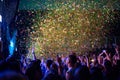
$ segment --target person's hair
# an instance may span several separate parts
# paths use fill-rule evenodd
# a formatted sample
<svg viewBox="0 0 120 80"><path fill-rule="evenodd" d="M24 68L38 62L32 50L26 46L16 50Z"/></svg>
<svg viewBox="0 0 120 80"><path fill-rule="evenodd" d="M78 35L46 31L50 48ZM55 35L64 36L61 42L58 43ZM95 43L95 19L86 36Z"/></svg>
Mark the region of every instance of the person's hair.
<svg viewBox="0 0 120 80"><path fill-rule="evenodd" d="M77 68L75 72L75 79L78 80L89 80L90 79L90 75L89 68L86 66L81 66Z"/></svg>
<svg viewBox="0 0 120 80"><path fill-rule="evenodd" d="M46 61L46 65L49 69L50 67L53 62L54 61L49 59Z"/></svg>
<svg viewBox="0 0 120 80"><path fill-rule="evenodd" d="M42 73L42 69L41 71L40 65L41 61L39 60L34 60L34 62L33 60L27 69L25 74L28 78L30 80L41 80L43 76Z"/></svg>
<svg viewBox="0 0 120 80"><path fill-rule="evenodd" d="M50 67L51 70L56 74L58 74L58 68L57 64L56 64L53 62Z"/></svg>
<svg viewBox="0 0 120 80"><path fill-rule="evenodd" d="M105 60L104 65L104 66L107 70L111 70L112 69L112 65L110 61L109 60Z"/></svg>
<svg viewBox="0 0 120 80"><path fill-rule="evenodd" d="M69 61L71 64L75 64L77 61L76 55L72 55L74 54L68 56L69 60Z"/></svg>
<svg viewBox="0 0 120 80"><path fill-rule="evenodd" d="M91 80L103 80L103 74L101 69L97 67L94 67L90 69L91 75Z"/></svg>
<svg viewBox="0 0 120 80"><path fill-rule="evenodd" d="M21 74L13 71L5 71L0 73L1 75L0 76L0 80L27 80L27 78L24 78L26 77Z"/></svg>
<svg viewBox="0 0 120 80"><path fill-rule="evenodd" d="M44 78L41 80L60 80L58 76L55 74L51 73L49 74Z"/></svg>

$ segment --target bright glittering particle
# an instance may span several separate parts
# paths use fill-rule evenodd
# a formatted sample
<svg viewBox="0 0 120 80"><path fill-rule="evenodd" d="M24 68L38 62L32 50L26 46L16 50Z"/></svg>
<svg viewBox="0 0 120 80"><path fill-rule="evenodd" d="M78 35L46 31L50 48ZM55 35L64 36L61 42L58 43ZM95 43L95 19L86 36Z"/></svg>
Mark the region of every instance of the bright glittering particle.
<svg viewBox="0 0 120 80"><path fill-rule="evenodd" d="M107 7L103 10L101 9L95 9L98 7L94 6L99 4L94 2L87 4L84 0L83 3L79 4L73 3L65 3L67 4L61 3L63 4L58 6L59 3L55 4L52 4L46 7L50 10L48 11L44 11L43 15L39 15L42 13L40 12L35 12L36 16L37 19L32 19L31 21L35 23L30 27L27 31L32 34L29 34L32 42L33 43L31 44L36 43L36 52L39 53L43 52L47 52L51 51L52 52L56 52L63 51L63 50L67 52L68 49L79 51L81 50L81 54L82 53L88 49L94 48L92 47L96 46L94 44L98 45L99 44L98 40L101 40L102 37L106 35L103 29L104 28L105 21L109 21L109 11ZM29 15L33 16L34 12L29 11L28 14ZM100 34L102 30L103 30L104 35L102 35ZM55 6L55 8L51 10L51 6ZM19 21L22 23L23 23L23 21ZM106 10L107 12L104 11ZM87 49L85 49L86 47ZM95 8L92 8L93 7Z"/></svg>

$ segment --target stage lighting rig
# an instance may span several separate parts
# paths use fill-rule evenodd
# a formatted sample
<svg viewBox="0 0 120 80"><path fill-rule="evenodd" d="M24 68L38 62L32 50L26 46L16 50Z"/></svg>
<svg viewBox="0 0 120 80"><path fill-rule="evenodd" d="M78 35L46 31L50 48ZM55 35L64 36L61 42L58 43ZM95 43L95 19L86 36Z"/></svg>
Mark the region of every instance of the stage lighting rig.
<svg viewBox="0 0 120 80"><path fill-rule="evenodd" d="M16 44L12 44L14 43L10 40L13 38L14 33L16 30L16 29L15 25L10 26L12 25L10 24L15 24L15 19L19 3L19 0L0 0L0 37L3 45L2 46L2 53L4 53L3 56L5 58L10 54L8 53L13 53L11 52L10 52L11 51L14 51L12 50L14 46ZM10 47L11 48L12 48L9 52L9 49L9 45ZM8 26L9 28L10 29L7 28ZM15 39L16 41L16 36ZM11 32L13 33L10 33Z"/></svg>

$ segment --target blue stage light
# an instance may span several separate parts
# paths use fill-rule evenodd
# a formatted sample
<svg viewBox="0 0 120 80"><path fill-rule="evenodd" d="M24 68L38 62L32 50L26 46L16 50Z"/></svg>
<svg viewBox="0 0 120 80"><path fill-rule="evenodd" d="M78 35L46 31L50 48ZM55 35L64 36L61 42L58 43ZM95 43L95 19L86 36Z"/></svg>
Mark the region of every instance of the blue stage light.
<svg viewBox="0 0 120 80"><path fill-rule="evenodd" d="M14 47L14 45L13 41L10 41L10 47Z"/></svg>
<svg viewBox="0 0 120 80"><path fill-rule="evenodd" d="M15 46L15 44L11 39L9 47L9 55L13 55Z"/></svg>
<svg viewBox="0 0 120 80"><path fill-rule="evenodd" d="M14 51L15 51L16 45L15 46L16 42L16 37L17 31L14 31L13 35L10 41L9 50L9 55L13 55Z"/></svg>

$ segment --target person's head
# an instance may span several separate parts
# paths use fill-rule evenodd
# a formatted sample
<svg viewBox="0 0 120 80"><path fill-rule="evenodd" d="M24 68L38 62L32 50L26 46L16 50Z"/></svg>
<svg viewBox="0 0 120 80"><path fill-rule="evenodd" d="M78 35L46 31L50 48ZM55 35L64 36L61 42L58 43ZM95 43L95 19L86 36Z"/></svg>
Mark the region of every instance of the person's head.
<svg viewBox="0 0 120 80"><path fill-rule="evenodd" d="M5 71L7 69L8 65L6 61L5 60L1 60L3 61L0 61L0 72Z"/></svg>
<svg viewBox="0 0 120 80"><path fill-rule="evenodd" d="M90 75L89 68L86 66L83 66L79 67L77 70L76 68L75 75L75 79L78 80L89 80L90 79Z"/></svg>
<svg viewBox="0 0 120 80"><path fill-rule="evenodd" d="M50 68L51 64L52 66L53 60L49 59L48 59L46 62L46 66L49 70Z"/></svg>
<svg viewBox="0 0 120 80"><path fill-rule="evenodd" d="M98 58L100 59L99 62L100 60L99 64L101 64L102 66L104 58L105 57L101 56Z"/></svg>
<svg viewBox="0 0 120 80"><path fill-rule="evenodd" d="M110 61L109 60L105 60L104 62L104 66L107 71L111 70L112 69L112 65Z"/></svg>
<svg viewBox="0 0 120 80"><path fill-rule="evenodd" d="M28 78L30 80L41 80L42 76L42 72L40 66L41 61L39 60L36 60L32 61L30 65L28 67L25 73L25 74Z"/></svg>
<svg viewBox="0 0 120 80"><path fill-rule="evenodd" d="M60 80L58 76L55 74L51 73L49 74L42 79L43 80Z"/></svg>
<svg viewBox="0 0 120 80"><path fill-rule="evenodd" d="M53 62L50 67L50 71L51 69L54 73L58 74L58 68L57 64L56 64Z"/></svg>
<svg viewBox="0 0 120 80"><path fill-rule="evenodd" d="M10 57L9 59L3 60L0 62L0 71L9 70L13 70L17 72L21 72L20 66L20 62L15 59L16 58Z"/></svg>
<svg viewBox="0 0 120 80"><path fill-rule="evenodd" d="M28 80L25 78L26 77L21 74L13 71L5 71L0 73L1 75L0 76L0 80Z"/></svg>
<svg viewBox="0 0 120 80"><path fill-rule="evenodd" d="M103 80L103 76L102 71L100 68L96 67L92 67L90 70L91 76L91 80Z"/></svg>
<svg viewBox="0 0 120 80"><path fill-rule="evenodd" d="M56 59L59 64L63 62L62 61L61 57L57 55Z"/></svg>
<svg viewBox="0 0 120 80"><path fill-rule="evenodd" d="M37 59L38 60L34 60L32 63L33 65L40 66L41 60Z"/></svg>
<svg viewBox="0 0 120 80"><path fill-rule="evenodd" d="M77 61L77 59L75 55L69 55L67 59L68 64L67 62L68 67L74 67Z"/></svg>

